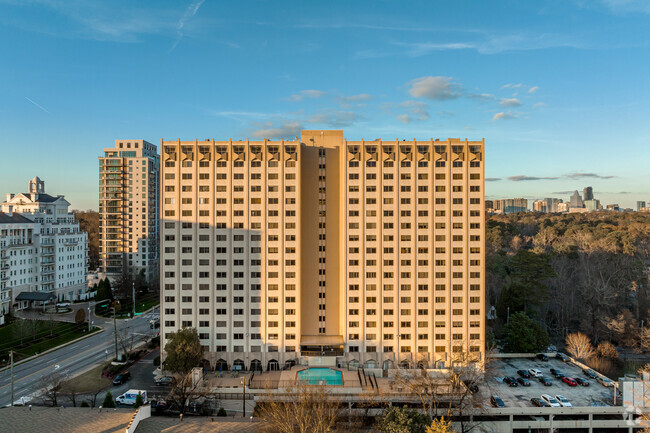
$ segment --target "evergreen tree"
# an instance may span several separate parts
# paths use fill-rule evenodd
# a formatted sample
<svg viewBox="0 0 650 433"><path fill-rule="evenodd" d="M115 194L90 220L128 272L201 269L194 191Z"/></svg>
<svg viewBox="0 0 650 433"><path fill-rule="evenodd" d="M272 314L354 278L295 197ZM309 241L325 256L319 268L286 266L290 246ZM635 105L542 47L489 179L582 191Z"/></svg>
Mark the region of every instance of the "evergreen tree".
<svg viewBox="0 0 650 433"><path fill-rule="evenodd" d="M115 403L113 399L112 394L110 391L108 391L104 399L102 406L105 408L115 408Z"/></svg>

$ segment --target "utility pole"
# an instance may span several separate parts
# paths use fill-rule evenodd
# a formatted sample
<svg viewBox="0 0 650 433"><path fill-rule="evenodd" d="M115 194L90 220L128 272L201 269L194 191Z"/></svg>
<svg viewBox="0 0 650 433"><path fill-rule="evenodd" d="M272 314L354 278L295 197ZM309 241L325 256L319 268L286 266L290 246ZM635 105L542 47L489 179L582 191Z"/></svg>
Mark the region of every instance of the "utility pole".
<svg viewBox="0 0 650 433"><path fill-rule="evenodd" d="M246 401L245 397L246 387L246 376L242 377L243 391L243 398L242 403L243 417L247 416L246 415L245 408Z"/></svg>
<svg viewBox="0 0 650 433"><path fill-rule="evenodd" d="M511 308L507 307L507 324L509 324L509 309Z"/></svg>
<svg viewBox="0 0 650 433"><path fill-rule="evenodd" d="M13 371L14 361L14 352L10 350L9 354L10 358L10 362L11 368L10 367L11 377L11 406L15 405L14 404L14 375Z"/></svg>
<svg viewBox="0 0 650 433"><path fill-rule="evenodd" d="M118 359L118 353L117 334L116 317L116 313L115 304L113 307L114 332L115 348L115 355L117 361Z"/></svg>
<svg viewBox="0 0 650 433"><path fill-rule="evenodd" d="M132 317L136 316L135 315L136 309L135 310L136 305L135 292L135 282L133 282L132 285L133 304L133 312Z"/></svg>
<svg viewBox="0 0 650 433"><path fill-rule="evenodd" d="M91 303L89 300L88 307L88 330L90 333L91 329Z"/></svg>

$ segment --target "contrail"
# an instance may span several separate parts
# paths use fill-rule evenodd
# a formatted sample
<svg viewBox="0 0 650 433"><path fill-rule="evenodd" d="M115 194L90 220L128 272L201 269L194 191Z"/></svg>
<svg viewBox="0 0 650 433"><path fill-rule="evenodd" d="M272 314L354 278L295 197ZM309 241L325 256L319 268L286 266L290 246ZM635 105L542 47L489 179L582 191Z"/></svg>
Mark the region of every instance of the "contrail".
<svg viewBox="0 0 650 433"><path fill-rule="evenodd" d="M48 110L43 107L29 98L27 97L24 98L34 105L45 112L49 114L51 114Z"/></svg>
<svg viewBox="0 0 650 433"><path fill-rule="evenodd" d="M188 6L183 16L179 20L177 27L177 37L170 50L166 53L169 54L177 47L184 35L182 31L184 27L186 22L190 19L195 16L199 9L206 0L196 0Z"/></svg>

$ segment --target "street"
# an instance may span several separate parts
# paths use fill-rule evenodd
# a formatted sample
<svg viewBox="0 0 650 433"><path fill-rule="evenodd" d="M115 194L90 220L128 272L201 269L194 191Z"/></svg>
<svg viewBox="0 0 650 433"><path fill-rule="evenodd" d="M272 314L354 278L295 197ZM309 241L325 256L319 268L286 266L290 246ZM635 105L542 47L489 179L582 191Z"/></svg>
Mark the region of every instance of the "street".
<svg viewBox="0 0 650 433"><path fill-rule="evenodd" d="M70 345L61 348L14 367L14 401L32 394L42 388L42 379L52 373L57 372L65 376L72 376L85 371L115 356L114 329L112 320L105 320L103 324L104 331ZM118 335L124 332L142 339L149 339L157 333L159 329L150 329L149 321L153 318L158 316L158 307L151 312L131 319L117 321ZM0 372L0 407L11 404L10 368Z"/></svg>

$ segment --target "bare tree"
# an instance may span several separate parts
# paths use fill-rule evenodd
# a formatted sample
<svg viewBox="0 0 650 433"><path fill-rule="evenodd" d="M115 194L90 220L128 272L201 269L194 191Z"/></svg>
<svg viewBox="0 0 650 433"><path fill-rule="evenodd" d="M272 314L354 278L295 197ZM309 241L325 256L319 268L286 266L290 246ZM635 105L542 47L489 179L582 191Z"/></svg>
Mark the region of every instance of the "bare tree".
<svg viewBox="0 0 650 433"><path fill-rule="evenodd" d="M45 404L48 404L54 407L58 406L59 400L61 396L61 392L64 378L61 374L56 372L53 372L43 377L40 381L41 396Z"/></svg>
<svg viewBox="0 0 650 433"><path fill-rule="evenodd" d="M177 406L181 414L183 414L189 405L197 400L204 399L209 395L209 388L205 386L202 377L191 372L184 374L178 374L174 376L172 384L172 389L167 399L173 406Z"/></svg>
<svg viewBox="0 0 650 433"><path fill-rule="evenodd" d="M135 334L127 329L123 329L118 335L118 344L121 350L124 354L127 359L128 355L132 352L136 342L137 338Z"/></svg>
<svg viewBox="0 0 650 433"><path fill-rule="evenodd" d="M453 366L440 373L430 373L425 370L415 371L412 376L400 371L391 382L392 389L403 395L413 395L420 403L421 409L432 418L442 415L448 419L457 418L461 433L470 432L478 426L479 422L471 421L465 418L478 412L476 391L487 382L485 378L494 375L490 365L483 362L477 362L472 353L467 352L461 343L459 352L454 352Z"/></svg>
<svg viewBox="0 0 650 433"><path fill-rule="evenodd" d="M596 351L600 356L611 359L616 359L619 357L618 352L613 344L609 341L605 341L598 344Z"/></svg>
<svg viewBox="0 0 650 433"><path fill-rule="evenodd" d="M329 392L326 386L299 383L286 389L283 394L264 397L259 403L259 415L265 422L265 430L269 432L288 433L324 433L334 431L338 412L338 403Z"/></svg>
<svg viewBox="0 0 650 433"><path fill-rule="evenodd" d="M593 355L594 351L591 341L586 335L580 332L567 335L566 342L567 351L574 357L578 359L586 360Z"/></svg>

